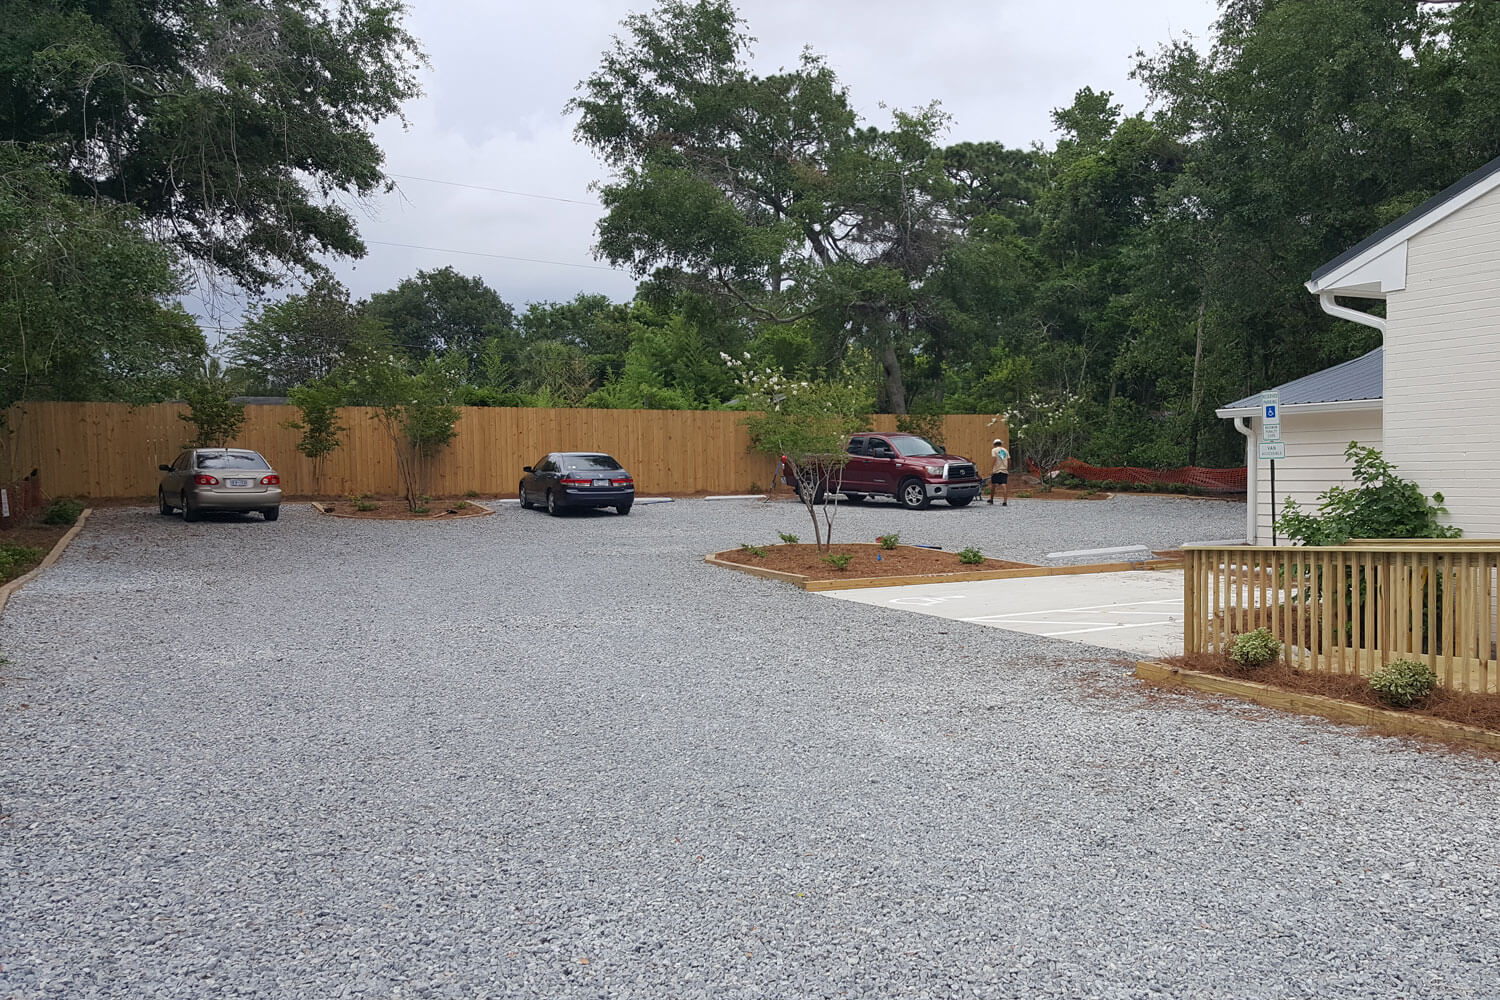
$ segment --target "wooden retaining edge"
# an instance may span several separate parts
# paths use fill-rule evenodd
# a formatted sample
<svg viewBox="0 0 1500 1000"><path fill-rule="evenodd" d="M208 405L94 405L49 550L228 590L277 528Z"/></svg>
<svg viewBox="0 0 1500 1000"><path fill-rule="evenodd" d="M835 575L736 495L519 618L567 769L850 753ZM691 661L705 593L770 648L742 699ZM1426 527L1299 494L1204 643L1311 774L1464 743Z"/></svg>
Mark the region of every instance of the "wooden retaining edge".
<svg viewBox="0 0 1500 1000"><path fill-rule="evenodd" d="M1268 708L1321 717L1337 723L1360 726L1393 733L1461 743L1500 752L1500 733L1432 717L1353 704L1321 695L1288 691L1258 682L1234 679L1175 667L1152 661L1138 661L1134 672L1136 677L1146 682L1169 688L1183 687L1214 694L1227 695L1247 700Z"/></svg>
<svg viewBox="0 0 1500 1000"><path fill-rule="evenodd" d="M801 575L719 559L721 552L704 557L707 563L765 578L784 581L810 592L850 589L863 589L936 583L968 582L1048 576L1179 568L1182 561L1173 559L1156 559L1143 561L1055 567L1038 566L1001 570L978 571L947 574L890 577L813 580Z"/></svg>
<svg viewBox="0 0 1500 1000"><path fill-rule="evenodd" d="M321 514L352 519L360 519L358 514L346 514L333 510L327 505L314 501L309 501L309 505ZM466 517L485 516L495 513L491 509L466 498L465 504L476 508L483 513L463 515ZM433 515L408 518L389 518L385 519L369 518L365 520L407 520L416 521L427 520L438 521L444 519L442 515Z"/></svg>
<svg viewBox="0 0 1500 1000"><path fill-rule="evenodd" d="M69 530L54 545L50 551L37 566L27 573L0 588L0 613L2 613L11 595L58 560L63 552L82 529L87 519L92 512L92 508L85 508Z"/></svg>

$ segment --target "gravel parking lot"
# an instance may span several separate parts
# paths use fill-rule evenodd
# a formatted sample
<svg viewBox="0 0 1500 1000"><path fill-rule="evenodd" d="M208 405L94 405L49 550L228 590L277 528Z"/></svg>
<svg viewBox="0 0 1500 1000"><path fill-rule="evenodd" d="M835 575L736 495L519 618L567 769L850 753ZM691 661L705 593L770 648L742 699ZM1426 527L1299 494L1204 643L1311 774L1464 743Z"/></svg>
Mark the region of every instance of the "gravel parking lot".
<svg viewBox="0 0 1500 1000"><path fill-rule="evenodd" d="M632 997L1493 998L1500 978L1500 763L1211 699L1154 693L1127 677L1128 664L1102 649L836 601L703 564L703 553L809 528L794 504L681 502L557 519L507 506L491 517L435 524L338 520L288 505L277 524L233 517L189 525L142 508L100 510L59 564L15 595L0 621L0 775L0 998ZM880 533L1030 561L1059 549L1233 538L1244 523L1240 504L1124 496L1107 502L1019 504L911 513L876 503L840 513L838 537L865 541Z"/></svg>

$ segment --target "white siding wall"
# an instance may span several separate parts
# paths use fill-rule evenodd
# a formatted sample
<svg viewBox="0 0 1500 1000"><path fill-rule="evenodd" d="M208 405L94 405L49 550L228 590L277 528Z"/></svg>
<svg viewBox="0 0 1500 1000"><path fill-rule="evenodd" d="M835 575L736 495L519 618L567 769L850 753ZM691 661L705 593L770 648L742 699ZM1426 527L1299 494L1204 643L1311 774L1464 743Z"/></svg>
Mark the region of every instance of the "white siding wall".
<svg viewBox="0 0 1500 1000"><path fill-rule="evenodd" d="M1276 509L1278 516L1283 513L1286 499L1293 498L1304 511L1316 513L1319 505L1318 498L1330 485L1349 485L1353 483L1349 465L1342 456L1350 441L1357 441L1363 446L1382 448L1381 414L1379 409L1309 414L1283 413L1282 436L1286 446L1287 458L1276 462ZM1272 539L1270 477L1269 462L1258 462L1257 544L1270 545ZM1279 537L1280 544L1287 544L1286 537ZM1260 421L1258 417L1255 422L1258 434Z"/></svg>
<svg viewBox="0 0 1500 1000"><path fill-rule="evenodd" d="M1409 240L1406 290L1390 293L1384 360L1385 454L1404 477L1418 482L1424 493L1443 492L1452 522L1471 537L1500 537L1500 484L1496 470L1500 433L1500 189L1495 189Z"/></svg>

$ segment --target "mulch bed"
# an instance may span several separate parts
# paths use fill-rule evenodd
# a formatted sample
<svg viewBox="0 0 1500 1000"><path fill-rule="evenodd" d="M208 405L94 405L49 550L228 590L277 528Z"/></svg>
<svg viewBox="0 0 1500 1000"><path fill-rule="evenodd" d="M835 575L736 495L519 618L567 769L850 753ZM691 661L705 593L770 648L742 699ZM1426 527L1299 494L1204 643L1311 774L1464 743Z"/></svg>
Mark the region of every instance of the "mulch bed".
<svg viewBox="0 0 1500 1000"><path fill-rule="evenodd" d="M40 523L39 518L42 512L38 511L32 519L11 528L0 531L0 543L38 549L40 554L35 558L10 567L9 572L0 572L0 586L24 575L42 561L60 539L71 529L72 525L47 525Z"/></svg>
<svg viewBox="0 0 1500 1000"><path fill-rule="evenodd" d="M1223 654L1198 653L1187 655L1161 658L1160 662L1176 667L1235 679L1252 681L1294 692L1320 695L1367 707L1390 709L1376 695L1367 677L1296 670L1283 662L1252 670L1244 669ZM1423 715L1493 731L1500 732L1500 695L1463 693L1437 688L1421 703L1405 710L1413 714Z"/></svg>
<svg viewBox="0 0 1500 1000"><path fill-rule="evenodd" d="M360 519L385 520L439 520L483 516L492 512L469 501L465 498L434 497L424 505L428 508L428 513L413 513L404 499L380 498L366 498L359 503L371 509L361 510L357 504L347 498L329 498L315 501L322 512L338 516Z"/></svg>
<svg viewBox="0 0 1500 1000"><path fill-rule="evenodd" d="M764 546L765 556L758 556L744 548L720 553L716 557L727 562L802 575L814 580L954 574L981 571L1028 568L1028 564L986 558L982 563L960 564L957 552L902 546L887 551L872 543L833 544L826 552L819 551L815 545L798 543ZM840 570L822 560L829 554L847 554L852 557L846 569Z"/></svg>

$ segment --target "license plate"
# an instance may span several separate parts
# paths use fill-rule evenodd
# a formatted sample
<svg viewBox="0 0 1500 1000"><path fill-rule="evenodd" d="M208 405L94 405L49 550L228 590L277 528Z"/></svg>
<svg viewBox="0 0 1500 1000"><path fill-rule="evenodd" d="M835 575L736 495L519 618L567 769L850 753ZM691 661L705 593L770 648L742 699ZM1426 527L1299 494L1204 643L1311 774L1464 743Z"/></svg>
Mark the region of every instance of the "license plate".
<svg viewBox="0 0 1500 1000"><path fill-rule="evenodd" d="M249 479L229 479L227 482L230 487L247 487L251 484Z"/></svg>
<svg viewBox="0 0 1500 1000"><path fill-rule="evenodd" d="M593 479L593 486L603 486L607 487L611 484L609 479Z"/></svg>

